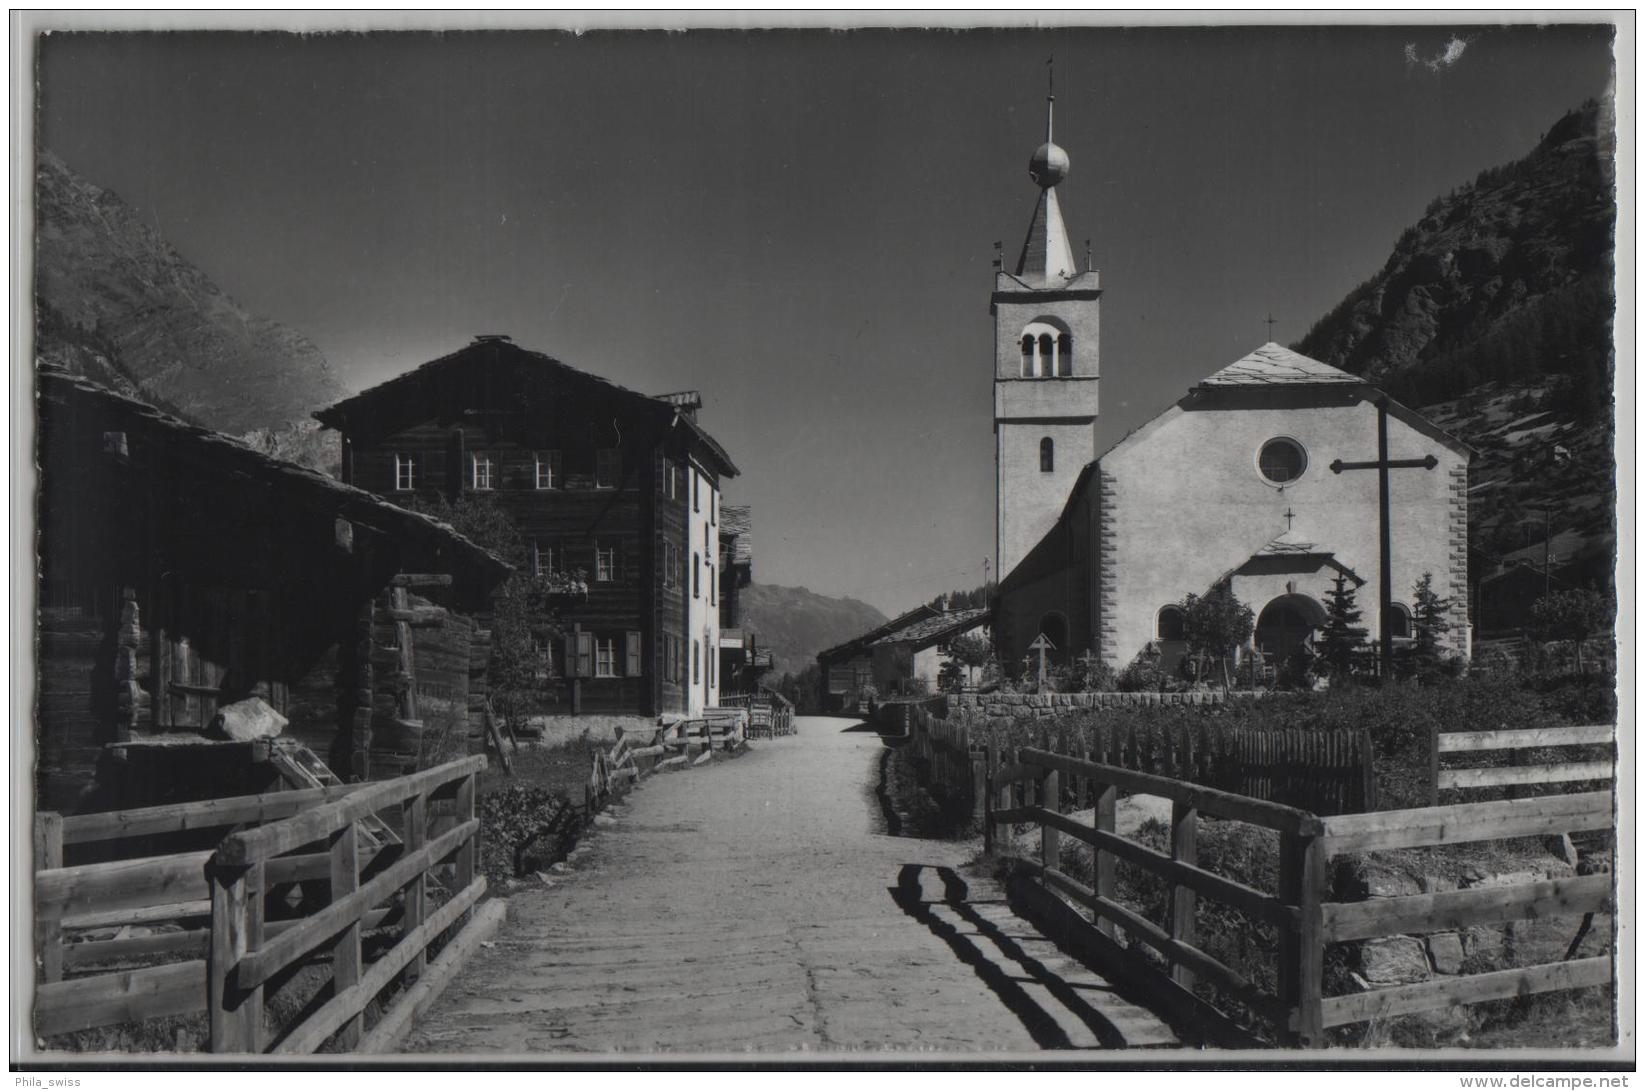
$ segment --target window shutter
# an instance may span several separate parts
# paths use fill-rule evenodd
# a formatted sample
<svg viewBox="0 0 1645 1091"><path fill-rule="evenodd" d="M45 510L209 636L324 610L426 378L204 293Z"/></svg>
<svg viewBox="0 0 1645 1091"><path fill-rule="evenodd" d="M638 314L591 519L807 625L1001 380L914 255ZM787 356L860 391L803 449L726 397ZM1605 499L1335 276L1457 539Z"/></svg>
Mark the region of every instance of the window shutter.
<svg viewBox="0 0 1645 1091"><path fill-rule="evenodd" d="M640 677L642 673L642 665L641 644L642 634L637 631L630 631L626 633L625 644L625 652L626 664L625 675L629 677Z"/></svg>
<svg viewBox="0 0 1645 1091"><path fill-rule="evenodd" d="M564 637L563 655L564 653L563 665L565 676L569 678L580 677L578 670L578 633L567 633Z"/></svg>
<svg viewBox="0 0 1645 1091"><path fill-rule="evenodd" d="M593 634L586 632L577 632L576 637L576 649L577 677L588 678L593 676Z"/></svg>

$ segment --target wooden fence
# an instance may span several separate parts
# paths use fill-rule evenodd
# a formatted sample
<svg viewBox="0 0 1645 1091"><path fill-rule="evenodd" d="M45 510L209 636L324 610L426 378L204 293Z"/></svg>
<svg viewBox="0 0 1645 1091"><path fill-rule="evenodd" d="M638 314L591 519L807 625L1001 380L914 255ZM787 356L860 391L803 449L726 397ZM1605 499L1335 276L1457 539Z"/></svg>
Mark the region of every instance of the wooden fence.
<svg viewBox="0 0 1645 1091"><path fill-rule="evenodd" d="M750 718L747 731L748 738L770 738L795 734L793 704L780 694L765 688L750 694L727 694L720 697L720 708L748 710ZM710 709L706 714L711 715L715 710Z"/></svg>
<svg viewBox="0 0 1645 1091"><path fill-rule="evenodd" d="M208 1015L211 1052L313 1052L336 1033L343 1049L359 1043L364 1007L389 984L421 974L428 942L464 917L486 887L473 870L479 825L473 814L474 778L486 761L478 755L397 780L78 816L36 815L35 932L38 966L34 1011L35 1033L41 1037L163 1016ZM263 1017L264 990L290 976L292 967L331 962L331 996L294 1026L267 1030ZM65 847L249 826L224 838L216 849L64 866ZM397 926L395 943L368 965L362 961L361 931ZM177 931L69 943L90 930L179 924ZM379 814L398 807L402 829L385 840ZM305 915L279 920L270 915L292 912L288 897L300 884ZM455 811L438 834L438 809ZM432 909L430 887L450 897ZM450 875L434 879L448 858Z"/></svg>
<svg viewBox="0 0 1645 1091"><path fill-rule="evenodd" d="M1323 996L1325 949L1330 943L1547 916L1611 911L1613 878L1603 875L1343 903L1329 902L1328 862L1335 855L1612 828L1616 817L1609 793L1320 818L1300 809L1040 749L992 750L988 760L986 837L991 851L1012 854L1011 823L1039 826L1039 859L1013 858L1014 870L1043 895L1052 892L1091 912L1093 921L1079 923L1079 942L1123 977L1140 983L1166 1008L1190 1013L1208 1027L1232 1022L1193 993L1197 982L1211 986L1219 1000L1240 1004L1286 1044L1323 1046L1325 1029L1378 1018L1558 989L1606 984L1612 980L1610 957L1599 957L1478 974L1341 996ZM1277 929L1275 988L1270 992L1196 943L1197 905L1205 898ZM1278 833L1278 889L1266 890L1198 866L1198 831L1205 816L1238 821ZM1171 801L1169 852L1116 833L1117 795L1122 791ZM1148 918L1138 906L1122 904L1114 861L1131 864L1169 889L1168 909L1163 923ZM1076 876L1065 872L1060 840L1068 836L1092 848L1092 874ZM1064 791L1072 782L1077 805L1089 799L1095 814L1089 826L1062 813ZM1167 974L1139 954L1146 946L1170 968Z"/></svg>
<svg viewBox="0 0 1645 1091"><path fill-rule="evenodd" d="M1209 722L1171 732L1138 729L1135 725L1095 721L1079 733L1077 742L1065 739L1060 748L1092 761L1185 781L1250 798L1269 800L1321 814L1356 813L1375 809L1376 791L1370 738L1365 730L1261 730L1228 728ZM1050 726L1002 728L936 719L928 706L909 706L909 733L917 756L925 758L936 793L952 800L971 799L972 814L981 817L983 760L989 740L1008 746L1012 736L1038 736L1041 750L1055 748Z"/></svg>
<svg viewBox="0 0 1645 1091"><path fill-rule="evenodd" d="M1472 789L1506 789L1511 796L1523 794L1532 789L1578 782L1608 782L1614 780L1616 731L1615 724L1474 732L1435 731L1430 749L1432 801L1437 806L1442 792ZM1607 755L1601 759L1528 763L1524 759L1529 752L1576 747L1604 747ZM1505 763L1484 760L1483 754L1505 755ZM1443 755L1454 755L1449 761Z"/></svg>

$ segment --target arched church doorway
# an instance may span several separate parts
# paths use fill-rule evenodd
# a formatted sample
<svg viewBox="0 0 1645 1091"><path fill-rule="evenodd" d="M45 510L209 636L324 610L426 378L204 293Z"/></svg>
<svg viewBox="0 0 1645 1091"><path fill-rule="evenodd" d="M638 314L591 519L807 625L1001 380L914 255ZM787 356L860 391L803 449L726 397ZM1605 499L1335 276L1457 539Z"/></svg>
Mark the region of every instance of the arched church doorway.
<svg viewBox="0 0 1645 1091"><path fill-rule="evenodd" d="M1313 633L1326 619L1326 612L1322 605L1307 595L1292 593L1275 598L1264 607L1257 620L1254 637L1257 648L1270 657L1273 663L1281 663L1307 641Z"/></svg>

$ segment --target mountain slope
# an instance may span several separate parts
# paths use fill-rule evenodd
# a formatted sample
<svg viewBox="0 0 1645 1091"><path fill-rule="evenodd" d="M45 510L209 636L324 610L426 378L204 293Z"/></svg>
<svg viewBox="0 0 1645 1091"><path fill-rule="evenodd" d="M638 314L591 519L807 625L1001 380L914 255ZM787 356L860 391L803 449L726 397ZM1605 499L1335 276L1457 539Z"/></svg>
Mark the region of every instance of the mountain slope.
<svg viewBox="0 0 1645 1091"><path fill-rule="evenodd" d="M80 179L53 153L42 151L36 169L36 250L37 354L210 427L236 436L262 429L284 436L313 409L335 402L347 393L316 346L295 331L247 312L154 231L118 196ZM298 423L298 431L313 431L311 424Z"/></svg>
<svg viewBox="0 0 1645 1091"><path fill-rule="evenodd" d="M740 591L741 619L743 629L756 633L760 647L773 653L774 667L769 679L773 681L785 672L797 673L815 662L817 653L852 638L889 620L878 609L854 599L823 596L807 589L755 583Z"/></svg>
<svg viewBox="0 0 1645 1091"><path fill-rule="evenodd" d="M1328 313L1293 348L1376 382L1400 400L1423 404L1454 398L1486 382L1530 383L1544 376L1566 376L1560 385L1580 388L1573 399L1597 417L1603 407L1590 388L1609 385L1615 204L1613 112L1591 101L1560 119L1531 153L1517 162L1482 172L1474 182L1433 201L1422 219L1403 233L1384 267Z"/></svg>
<svg viewBox="0 0 1645 1091"><path fill-rule="evenodd" d="M1469 475L1470 577L1473 586L1511 564L1544 561L1572 583L1606 583L1615 539L1615 470L1612 408L1615 190L1613 168L1614 116L1608 106L1590 102L1559 120L1530 154L1514 163L1484 171L1475 182L1432 202L1423 218L1402 235L1384 267L1328 313L1293 348L1373 380L1400 400L1423 407L1432 420L1476 448Z"/></svg>

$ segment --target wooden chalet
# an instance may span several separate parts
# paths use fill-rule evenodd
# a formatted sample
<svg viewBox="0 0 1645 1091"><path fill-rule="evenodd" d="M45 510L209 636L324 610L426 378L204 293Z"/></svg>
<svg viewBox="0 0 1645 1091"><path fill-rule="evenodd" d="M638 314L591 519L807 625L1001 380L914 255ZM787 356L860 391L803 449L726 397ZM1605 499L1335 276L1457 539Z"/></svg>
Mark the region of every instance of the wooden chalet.
<svg viewBox="0 0 1645 1091"><path fill-rule="evenodd" d="M550 714L659 715L694 713L715 702L718 687L719 597L727 582L716 569L720 485L738 471L722 447L697 423L697 394L646 396L517 345L504 335L490 335L314 415L343 436L343 480L384 497L488 498L509 516L526 544L529 568L555 591L552 609L540 618Z"/></svg>
<svg viewBox="0 0 1645 1091"><path fill-rule="evenodd" d="M942 612L929 605L920 605L848 641L818 653L820 703L823 711L848 711L859 707L859 696L864 689L874 685L874 641L922 620L942 616Z"/></svg>
<svg viewBox="0 0 1645 1091"><path fill-rule="evenodd" d="M741 592L752 583L752 509L745 505L722 505L719 531L721 584L719 609L720 617L720 673L726 692L751 693L758 688L760 677L773 668L772 653L759 649L757 634L746 627L742 611Z"/></svg>
<svg viewBox="0 0 1645 1091"><path fill-rule="evenodd" d="M487 648L471 617L510 568L447 526L313 471L272 457L60 370L44 367L37 371L38 541L37 806L66 813L264 790L280 778L271 750L307 749L344 778L396 776L420 760L466 749L471 702L483 701ZM219 707L255 695L290 721L275 742L237 743L210 736Z"/></svg>

